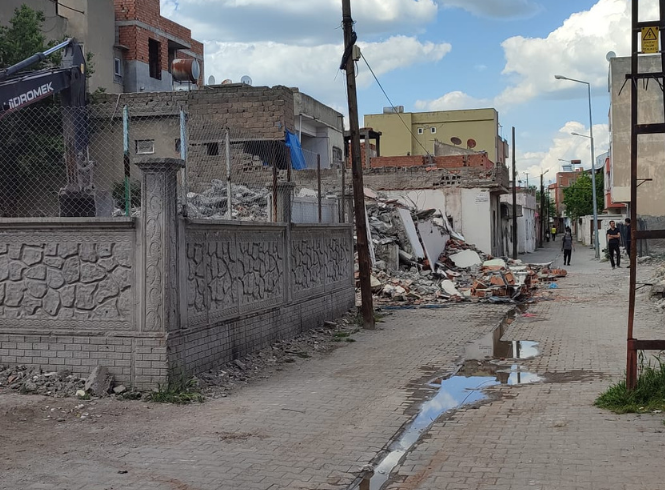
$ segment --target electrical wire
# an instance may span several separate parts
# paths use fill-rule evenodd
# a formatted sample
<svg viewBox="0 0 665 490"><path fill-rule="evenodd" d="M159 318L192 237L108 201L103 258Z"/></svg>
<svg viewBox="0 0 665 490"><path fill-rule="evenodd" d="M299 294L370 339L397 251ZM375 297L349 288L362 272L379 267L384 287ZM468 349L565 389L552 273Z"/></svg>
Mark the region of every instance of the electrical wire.
<svg viewBox="0 0 665 490"><path fill-rule="evenodd" d="M393 103L375 74L372 68L362 53L361 52L361 57L366 64L370 72L392 108L395 114L397 114L400 120L405 127L409 132L413 138L425 152L431 163L432 159L432 155L429 152L416 137L411 128L408 126L399 113Z"/></svg>

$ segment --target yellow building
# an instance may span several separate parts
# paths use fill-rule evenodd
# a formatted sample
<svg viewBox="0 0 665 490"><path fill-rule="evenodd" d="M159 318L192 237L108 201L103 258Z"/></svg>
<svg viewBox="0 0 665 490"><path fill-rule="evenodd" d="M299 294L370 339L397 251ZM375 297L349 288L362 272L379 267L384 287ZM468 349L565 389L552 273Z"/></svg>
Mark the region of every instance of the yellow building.
<svg viewBox="0 0 665 490"><path fill-rule="evenodd" d="M470 140L475 141L474 151L485 151L494 163L505 163L508 153L508 143L499 134L498 112L492 108L448 111L416 112L412 113L404 112L402 106L395 108L384 108L383 114L370 114L364 116L364 125L382 133L381 140L381 156L424 155L428 153L435 155L435 142L453 144L465 149L474 144L467 145Z"/></svg>

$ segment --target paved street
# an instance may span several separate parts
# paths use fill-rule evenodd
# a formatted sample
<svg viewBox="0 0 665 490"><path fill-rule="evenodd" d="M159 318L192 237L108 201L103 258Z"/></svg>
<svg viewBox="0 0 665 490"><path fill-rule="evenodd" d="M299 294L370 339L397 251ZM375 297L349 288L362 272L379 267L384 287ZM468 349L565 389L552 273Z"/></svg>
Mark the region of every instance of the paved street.
<svg viewBox="0 0 665 490"><path fill-rule="evenodd" d="M329 354L301 360L267 379L257 381L225 398L185 407L107 400L89 406L90 417L83 420L68 418L63 422L45 418L52 408L67 410L82 402L11 394L0 395L0 489L117 489L345 489L354 483L361 467L373 461L420 408L427 379L455 372L466 345L493 330L509 308L489 305L468 305L437 309L399 310L385 318L378 331L356 333L355 341ZM545 380L524 386L495 386L487 389L492 401L440 418L398 467L389 489L665 489L661 462L665 441L663 415L615 415L592 407L596 395L623 374L625 358L626 290L628 269L612 270L608 264L592 261L592 251L577 246L567 278L551 293L555 299L530 306L527 317L519 315L504 333L504 339L538 341L541 355L521 363ZM665 339L665 329L657 323L661 316L641 302L637 335ZM551 260L561 266L557 242L540 252L522 258L535 262Z"/></svg>
<svg viewBox="0 0 665 490"><path fill-rule="evenodd" d="M491 489L495 490L524 489L665 489L661 458L665 447L663 415L616 415L593 407L593 400L611 383L620 379L625 369L625 335L627 316L628 268L612 270L609 264L592 261L593 251L578 246L569 268L569 275L555 292L556 301L538 303L527 311L534 316L518 318L504 336L504 340L530 340L539 342L540 356L522 363L530 370L545 377L545 382L520 386L501 386L490 388L498 399L476 409L461 410L449 419L436 423L418 446L405 460L391 489ZM642 295L638 301L637 337L645 338L665 338L661 314L654 313ZM529 260L556 255L558 243L550 244L546 250L530 255ZM642 265L637 279L648 277L650 266ZM555 265L562 265L561 257L556 257Z"/></svg>

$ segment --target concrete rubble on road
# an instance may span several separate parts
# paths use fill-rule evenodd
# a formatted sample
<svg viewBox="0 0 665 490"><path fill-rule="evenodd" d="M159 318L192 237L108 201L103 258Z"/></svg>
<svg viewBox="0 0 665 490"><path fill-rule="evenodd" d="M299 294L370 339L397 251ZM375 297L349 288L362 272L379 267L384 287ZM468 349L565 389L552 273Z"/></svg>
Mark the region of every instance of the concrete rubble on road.
<svg viewBox="0 0 665 490"><path fill-rule="evenodd" d="M372 288L377 303L381 305L422 305L462 301L517 302L528 300L540 282L551 282L566 275L565 269L550 269L551 264L525 264L520 261L507 258L495 258L479 250L453 230L440 210L408 207L396 199L388 199L377 193L366 192L366 206L375 259L372 280Z"/></svg>

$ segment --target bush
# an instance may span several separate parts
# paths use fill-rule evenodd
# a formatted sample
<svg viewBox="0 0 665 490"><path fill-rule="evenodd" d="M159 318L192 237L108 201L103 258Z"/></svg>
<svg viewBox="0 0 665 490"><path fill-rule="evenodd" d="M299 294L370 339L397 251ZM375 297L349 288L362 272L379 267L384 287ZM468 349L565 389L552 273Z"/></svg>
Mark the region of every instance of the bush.
<svg viewBox="0 0 665 490"><path fill-rule="evenodd" d="M124 210L125 206L125 186L124 181L113 183L112 196L116 207ZM130 180L130 199L131 207L136 208L140 207L141 203L141 183L138 181Z"/></svg>

